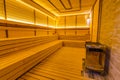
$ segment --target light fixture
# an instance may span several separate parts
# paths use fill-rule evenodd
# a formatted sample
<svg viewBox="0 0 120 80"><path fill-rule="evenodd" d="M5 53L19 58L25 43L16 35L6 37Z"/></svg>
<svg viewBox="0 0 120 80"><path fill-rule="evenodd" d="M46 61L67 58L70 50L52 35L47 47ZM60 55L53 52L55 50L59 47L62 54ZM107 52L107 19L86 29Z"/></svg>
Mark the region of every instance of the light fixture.
<svg viewBox="0 0 120 80"><path fill-rule="evenodd" d="M90 15L88 14L84 16L86 17L85 18L87 26L91 25L90 24L91 18L90 20Z"/></svg>
<svg viewBox="0 0 120 80"><path fill-rule="evenodd" d="M90 18L88 18L87 20L87 24L89 27L90 23Z"/></svg>

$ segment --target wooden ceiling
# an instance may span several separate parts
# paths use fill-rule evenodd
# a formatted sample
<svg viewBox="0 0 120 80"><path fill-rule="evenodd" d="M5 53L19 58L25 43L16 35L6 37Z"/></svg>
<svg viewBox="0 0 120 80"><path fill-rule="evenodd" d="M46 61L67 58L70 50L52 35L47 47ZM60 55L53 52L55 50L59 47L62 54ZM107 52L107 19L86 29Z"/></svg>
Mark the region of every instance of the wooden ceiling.
<svg viewBox="0 0 120 80"><path fill-rule="evenodd" d="M56 16L64 16L71 15L84 14L88 14L90 11L96 0L30 0L32 2L30 3L33 3L39 6L39 7L43 7L42 8L46 9L46 11L48 11L52 14ZM25 0L21 0L24 1L25 1ZM29 0L27 0L28 2Z"/></svg>

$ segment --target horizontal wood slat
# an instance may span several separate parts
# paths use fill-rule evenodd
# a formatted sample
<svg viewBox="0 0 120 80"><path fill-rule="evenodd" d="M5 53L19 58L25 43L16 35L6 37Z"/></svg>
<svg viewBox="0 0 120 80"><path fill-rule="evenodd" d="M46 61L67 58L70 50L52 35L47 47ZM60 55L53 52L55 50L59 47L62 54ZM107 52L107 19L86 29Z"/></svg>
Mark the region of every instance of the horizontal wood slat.
<svg viewBox="0 0 120 80"><path fill-rule="evenodd" d="M45 27L38 25L28 24L20 22L11 21L7 20L0 20L0 26L4 27L8 27L19 28L17 29L21 28L34 29L55 29L51 27L46 27L45 25Z"/></svg>
<svg viewBox="0 0 120 80"><path fill-rule="evenodd" d="M0 65L0 79L4 80L7 79L13 80L15 79L28 70L38 63L46 57L48 56L62 46L62 42L60 41L55 41L48 43L44 44L34 47L29 48L19 51L15 51L8 55L6 55L0 56L1 57L0 60L1 64Z"/></svg>
<svg viewBox="0 0 120 80"><path fill-rule="evenodd" d="M6 0L6 8L7 16L7 20L14 20L18 21L27 22L33 24L34 24L34 10L22 4L15 0Z"/></svg>
<svg viewBox="0 0 120 80"><path fill-rule="evenodd" d="M47 16L44 15L37 11L35 11L35 17L37 26L38 25L40 25L44 27L47 27Z"/></svg>
<svg viewBox="0 0 120 80"><path fill-rule="evenodd" d="M63 46L70 47L76 47L81 48L85 48L85 41L80 41L76 40L78 41L74 40L62 40L63 42Z"/></svg>
<svg viewBox="0 0 120 80"><path fill-rule="evenodd" d="M64 47L60 49L53 54L49 57L44 60L39 64L32 69L21 77L19 78L27 79L27 80L31 78L32 77L37 79L41 79L41 76L45 78L47 78L42 80L83 80L81 79L86 80L91 80L88 78L86 78L81 75L82 65L82 59L85 58L85 48L76 48ZM29 74L29 78L28 76Z"/></svg>
<svg viewBox="0 0 120 80"><path fill-rule="evenodd" d="M51 19L53 18L48 17L48 26L51 27L55 28L55 20Z"/></svg>
<svg viewBox="0 0 120 80"><path fill-rule="evenodd" d="M12 52L23 49L37 45L38 45L49 42L55 40L57 40L57 36L46 36L44 37L38 37L26 38L16 39L12 39L0 40L0 55L5 54L11 52Z"/></svg>
<svg viewBox="0 0 120 80"><path fill-rule="evenodd" d="M61 40L74 40L85 41L89 41L90 39L89 35L83 35L81 36L77 35L79 36L75 35L77 36L73 35L60 35L59 38Z"/></svg>

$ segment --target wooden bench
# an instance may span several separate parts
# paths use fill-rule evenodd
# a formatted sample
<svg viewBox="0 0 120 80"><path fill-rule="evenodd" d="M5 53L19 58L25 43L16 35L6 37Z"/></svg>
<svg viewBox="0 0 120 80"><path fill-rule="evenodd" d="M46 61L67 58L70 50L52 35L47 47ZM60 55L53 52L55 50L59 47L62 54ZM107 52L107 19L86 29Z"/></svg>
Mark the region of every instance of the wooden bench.
<svg viewBox="0 0 120 80"><path fill-rule="evenodd" d="M44 59L54 52L58 49L62 47L62 41L57 40L57 37L55 36L50 36L52 37L45 36L47 37L35 37L29 38L15 39L1 40L0 43L0 48L2 53L0 55L0 80L14 80L27 71ZM46 43L47 42L49 43Z"/></svg>
<svg viewBox="0 0 120 80"><path fill-rule="evenodd" d="M75 40L82 41L86 41L90 40L90 38L89 34L86 34L82 35L59 35L59 39L62 40Z"/></svg>
<svg viewBox="0 0 120 80"><path fill-rule="evenodd" d="M15 51L24 49L30 47L38 45L49 42L54 40L58 40L58 37L56 36L44 36L40 37L35 37L21 38L17 38L13 39L15 38L7 39L1 39L0 42L0 55L5 54L10 52L14 52Z"/></svg>
<svg viewBox="0 0 120 80"><path fill-rule="evenodd" d="M70 47L76 47L81 48L85 48L85 41L72 40L60 40L63 42L63 46Z"/></svg>
<svg viewBox="0 0 120 80"><path fill-rule="evenodd" d="M63 46L72 47L78 47L83 48L85 43L84 41L67 40L58 40L58 37L56 36L44 36L42 37L31 37L25 38L9 39L4 39L0 40L0 80L14 80L26 72L33 67L39 63L44 59L56 51Z"/></svg>

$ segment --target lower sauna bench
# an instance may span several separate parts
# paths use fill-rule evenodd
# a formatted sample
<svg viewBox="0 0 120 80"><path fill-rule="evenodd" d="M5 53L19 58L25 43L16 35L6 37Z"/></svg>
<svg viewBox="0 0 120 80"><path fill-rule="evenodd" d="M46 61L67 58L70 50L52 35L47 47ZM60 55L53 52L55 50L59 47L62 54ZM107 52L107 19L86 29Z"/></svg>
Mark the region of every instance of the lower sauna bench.
<svg viewBox="0 0 120 80"><path fill-rule="evenodd" d="M62 47L62 48L53 53L52 55L48 57L40 63L24 74L17 79L18 80L91 80L91 79L83 77L83 74L81 73L83 69L82 68L82 59L84 59L86 57L85 52L85 48L81 48L67 47Z"/></svg>
<svg viewBox="0 0 120 80"><path fill-rule="evenodd" d="M54 41L47 43L32 47L17 51L16 51L9 53L1 55L0 56L0 80L14 80L30 69L41 61L47 57L52 54L60 48L62 47L62 42L58 40L57 40L55 41Z"/></svg>
<svg viewBox="0 0 120 80"><path fill-rule="evenodd" d="M96 79L89 77L89 73L84 72L84 66L83 66L86 55L85 42L83 41L79 41L61 40L57 40L47 43L25 49L20 51L15 51L11 53L5 54L0 56L0 80L104 80L102 76L102 79L99 75L95 74L94 73Z"/></svg>

